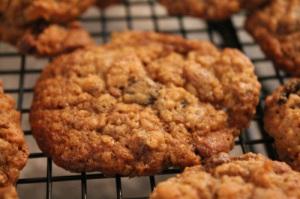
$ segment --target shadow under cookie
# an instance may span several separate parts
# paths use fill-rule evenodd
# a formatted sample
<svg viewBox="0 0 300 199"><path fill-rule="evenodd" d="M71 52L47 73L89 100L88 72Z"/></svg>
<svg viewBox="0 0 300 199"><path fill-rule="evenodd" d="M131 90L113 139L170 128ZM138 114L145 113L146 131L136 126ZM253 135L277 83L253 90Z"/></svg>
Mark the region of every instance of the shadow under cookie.
<svg viewBox="0 0 300 199"><path fill-rule="evenodd" d="M103 9L109 6L116 4L123 3L123 1L121 0L96 0L96 4L99 8Z"/></svg>

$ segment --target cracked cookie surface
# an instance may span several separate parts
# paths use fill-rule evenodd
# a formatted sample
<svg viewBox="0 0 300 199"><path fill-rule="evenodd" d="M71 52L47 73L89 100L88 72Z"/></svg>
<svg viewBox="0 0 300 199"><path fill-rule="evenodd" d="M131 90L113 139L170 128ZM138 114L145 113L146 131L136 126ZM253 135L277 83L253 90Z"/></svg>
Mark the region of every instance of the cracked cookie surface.
<svg viewBox="0 0 300 199"><path fill-rule="evenodd" d="M149 198L154 199L226 199L267 199L271 198L278 199L291 199L300 197L300 173L294 171L285 163L270 160L261 155L251 153L245 154L239 157L229 157L229 155L222 153L208 160L204 166L197 166L185 169L183 173L158 184Z"/></svg>
<svg viewBox="0 0 300 199"><path fill-rule="evenodd" d="M0 151L1 155L0 162L0 198L6 196L13 196L15 191L13 187L12 187L16 182L19 176L20 170L24 167L28 157L28 148L25 141L21 127L20 120L20 113L14 109L15 103L13 99L3 93L2 83L0 83Z"/></svg>
<svg viewBox="0 0 300 199"><path fill-rule="evenodd" d="M111 43L98 47L93 47L62 56L54 61L45 68L36 85L34 99L30 115L30 119L33 133L41 149L53 158L54 162L63 167L72 171L101 171L106 174L137 175L144 175L157 173L169 166L185 167L200 163L201 158L206 158L223 151L228 151L233 147L235 137L239 135L240 130L247 127L257 105L260 86L254 73L254 68L251 62L239 51L232 49L219 50L209 42L187 40L177 36L148 32L125 32L113 34Z"/></svg>
<svg viewBox="0 0 300 199"><path fill-rule="evenodd" d="M292 79L282 86L276 89L271 95L266 98L265 104L265 114L264 118L265 128L268 133L273 137L275 141L275 145L277 152L281 159L285 161L291 165L294 169L300 170L300 135L299 137L300 117L300 80L298 79Z"/></svg>
<svg viewBox="0 0 300 199"><path fill-rule="evenodd" d="M188 15L202 18L210 20L223 20L238 12L243 8L252 9L261 5L262 4L267 2L269 0L221 0L223 1L217 0L159 0L160 3L167 8L168 12L172 15Z"/></svg>
<svg viewBox="0 0 300 199"><path fill-rule="evenodd" d="M246 28L252 35L257 42L268 57L273 60L278 67L288 72L292 75L299 76L300 74L300 58L299 60L300 52L300 0L273 0L270 4L266 6L262 9L258 9L249 16L246 21Z"/></svg>

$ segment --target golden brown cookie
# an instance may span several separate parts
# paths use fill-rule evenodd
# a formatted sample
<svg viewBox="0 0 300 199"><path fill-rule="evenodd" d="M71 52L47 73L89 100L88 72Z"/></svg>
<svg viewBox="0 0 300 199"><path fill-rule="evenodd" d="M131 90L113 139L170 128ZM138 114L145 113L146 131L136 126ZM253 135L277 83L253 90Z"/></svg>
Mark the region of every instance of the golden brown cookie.
<svg viewBox="0 0 300 199"><path fill-rule="evenodd" d="M252 35L257 42L268 57L273 60L278 67L288 72L293 75L300 76L300 42L299 44L300 36L300 0L273 0L269 5L252 13L247 19L246 24L246 28Z"/></svg>
<svg viewBox="0 0 300 199"><path fill-rule="evenodd" d="M229 157L229 155L223 153L209 160L205 166L197 166L185 169L183 173L158 184L149 199L234 199L293 199L300 198L300 173L292 170L289 166L284 163L270 160L263 156L251 153L245 154L239 157Z"/></svg>
<svg viewBox="0 0 300 199"><path fill-rule="evenodd" d="M0 199L18 199L18 195L17 194L16 189L13 185L9 185L5 187L0 187Z"/></svg>
<svg viewBox="0 0 300 199"><path fill-rule="evenodd" d="M32 24L30 26L21 28L22 27L16 27L5 24L0 24L0 40L8 42L14 45L23 53L34 54L38 56L54 56L75 50L79 48L84 48L85 46L94 45L94 42L86 30L84 30L78 22L72 22L69 24L64 25L58 24L51 24L43 22L42 23Z"/></svg>
<svg viewBox="0 0 300 199"><path fill-rule="evenodd" d="M4 41L16 46L22 53L31 53L40 56L54 56L93 44L94 42L86 31L78 23L73 21L95 1L93 0L85 0L81 1L77 0L68 1L42 0L32 0L28 1L20 0L14 0L10 1L0 1L0 40Z"/></svg>
<svg viewBox="0 0 300 199"><path fill-rule="evenodd" d="M275 139L275 145L280 158L290 164L294 169L300 170L300 138L299 134L300 122L300 111L299 107L300 103L300 79L293 79L288 81L285 85L281 86L274 91L273 94L267 97L265 103L265 114L264 118L265 128L268 133Z"/></svg>
<svg viewBox="0 0 300 199"><path fill-rule="evenodd" d="M239 135L240 130L247 127L257 105L260 86L254 73L252 62L237 50L231 49L219 50L210 43L205 41L190 41L178 36L167 35L149 32L125 32L114 34L110 44L78 51L68 55L64 55L54 61L45 68L36 85L30 118L33 133L41 149L52 158L57 165L72 171L101 171L106 174L137 175L154 174L169 166L176 166L183 167L199 164L201 158L206 158L223 151L228 151L233 147L235 137Z"/></svg>
<svg viewBox="0 0 300 199"><path fill-rule="evenodd" d="M27 160L28 156L28 148L25 142L20 122L20 113L15 110L15 103L13 99L9 96L5 95L2 88L2 83L0 83L0 151L1 155L0 164L0 198L14 198L14 188L12 187L16 182L19 176L20 171L24 166Z"/></svg>
<svg viewBox="0 0 300 199"><path fill-rule="evenodd" d="M7 22L11 24L21 25L31 23L42 20L55 23L67 23L74 20L84 12L88 8L96 1L94 0L58 0L60 1L54 0L0 0L0 11L2 15L1 17Z"/></svg>
<svg viewBox="0 0 300 199"><path fill-rule="evenodd" d="M239 12L243 8L247 8L252 9L268 1L269 0L159 0L160 3L167 8L168 12L172 15L188 15L202 18L210 20L222 20L228 18L233 14Z"/></svg>

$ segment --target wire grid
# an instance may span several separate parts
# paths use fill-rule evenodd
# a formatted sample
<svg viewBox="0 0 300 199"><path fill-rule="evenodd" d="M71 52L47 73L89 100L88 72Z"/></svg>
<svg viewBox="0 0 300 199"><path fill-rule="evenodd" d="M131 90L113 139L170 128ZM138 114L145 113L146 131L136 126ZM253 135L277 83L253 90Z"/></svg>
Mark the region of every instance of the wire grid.
<svg viewBox="0 0 300 199"><path fill-rule="evenodd" d="M88 29L91 34L100 44L108 41L111 31L120 31L126 29L148 30L178 34L188 38L207 39L214 43L220 47L232 47L237 48L245 52L251 59L256 67L256 73L262 85L262 91L256 115L248 129L241 133L241 136L237 139L233 154L239 154L249 152L259 152L268 156L273 159L278 159L272 145L273 140L263 131L263 100L274 88L283 83L287 76L282 72L276 69L270 61L266 59L259 48L245 31L243 27L243 22L245 18L243 13L236 15L231 19L220 22L207 22L202 20L189 17L174 17L166 15L166 11L153 0L127 0L122 4L97 13L96 15L87 13L82 18L83 25ZM18 190L20 193L20 197L28 198L28 191L22 195L22 185L31 185L35 188L29 190L33 193L42 187L42 195L34 198L44 198L48 199L57 198L53 191L55 183L76 181L77 188L70 190L67 188L63 190L66 196L72 195L72 192L76 192L77 198L101 198L101 193L107 189L107 185L97 187L92 189L87 186L91 180L102 181L108 179L114 182L108 186L114 187L113 196L102 196L102 198L132 199L147 198L149 193L162 178L160 177L169 174L175 174L181 171L177 169L170 168L155 176L142 177L147 180L147 184L138 191L144 195L125 196L126 189L124 188L128 179L119 176L113 177L107 177L98 172L76 174L61 170L58 174L54 174L55 169L59 169L37 147L32 137L28 123L28 113L32 98L33 86L43 67L50 60L43 60L20 54L15 50L4 44L0 44L0 78L4 81L5 87L5 91L15 97L17 101L17 108L22 112L22 125L25 130L26 140L34 146L30 146L31 152L29 162L37 160L45 162L42 169L46 174L43 176L22 176L18 182ZM38 164L34 166L27 165L25 169L29 170L34 174L42 165ZM92 190L95 194L92 196L88 195ZM143 190L147 188L148 192Z"/></svg>

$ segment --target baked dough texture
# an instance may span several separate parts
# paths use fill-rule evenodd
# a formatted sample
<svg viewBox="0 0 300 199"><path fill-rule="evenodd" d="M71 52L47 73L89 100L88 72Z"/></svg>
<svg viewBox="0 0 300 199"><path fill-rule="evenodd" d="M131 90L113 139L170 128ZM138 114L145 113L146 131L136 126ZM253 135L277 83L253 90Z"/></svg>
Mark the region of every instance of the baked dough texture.
<svg viewBox="0 0 300 199"><path fill-rule="evenodd" d="M300 173L294 171L285 163L270 160L261 155L251 153L245 154L239 157L230 158L228 154L223 153L207 161L207 163L203 166L197 166L185 169L183 173L158 184L151 195L150 199L271 199L291 199L300 198Z"/></svg>
<svg viewBox="0 0 300 199"><path fill-rule="evenodd" d="M78 16L94 3L94 0L63 0L59 1L53 0L2 0L0 3L0 40L4 41L16 46L22 53L28 53L40 56L53 56L72 51L79 48L94 44L94 42L90 36L79 24L79 22L74 21Z"/></svg>
<svg viewBox="0 0 300 199"><path fill-rule="evenodd" d="M0 199L17 199L19 198L17 192L16 193L16 188L12 185L7 185L9 186L1 187L0 188Z"/></svg>
<svg viewBox="0 0 300 199"><path fill-rule="evenodd" d="M188 40L178 36L149 32L124 32L114 34L111 43L106 45L77 51L73 53L59 57L44 69L36 85L30 116L32 131L41 149L52 158L57 165L72 171L101 171L106 174L135 175L145 175L157 173L169 166L185 167L200 163L201 158L206 158L223 151L227 152L233 147L235 138L239 135L241 129L246 128L255 112L255 108L258 102L260 86L254 73L254 67L247 57L237 50L233 49L219 50L209 42Z"/></svg>
<svg viewBox="0 0 300 199"><path fill-rule="evenodd" d="M12 24L18 24L22 25L28 23L35 22L43 19L50 22L57 23L66 23L75 19L94 3L94 0L34 0L2 0L0 3L0 12L4 15L5 21L6 21Z"/></svg>
<svg viewBox="0 0 300 199"><path fill-rule="evenodd" d="M26 162L28 158L28 148L25 141L21 127L20 120L20 113L14 109L15 103L11 97L4 94L2 84L0 81L0 152L1 156L0 161L0 198L7 199L16 198L16 192L13 186L16 182L19 176L20 170L24 167Z"/></svg>
<svg viewBox="0 0 300 199"><path fill-rule="evenodd" d="M280 158L288 163L295 169L300 170L300 139L299 135L300 121L300 111L299 107L300 101L300 79L292 79L285 84L276 89L271 95L266 98L265 105L265 114L264 118L265 128L268 133L274 138L275 142L275 146L278 154Z"/></svg>
<svg viewBox="0 0 300 199"><path fill-rule="evenodd" d="M266 6L262 9L258 9L250 15L248 17L246 21L246 28L251 34L260 46L265 53L267 57L273 60L274 62L279 68L284 70L295 76L300 76L300 10L300 0L273 0L270 4Z"/></svg>
<svg viewBox="0 0 300 199"><path fill-rule="evenodd" d="M268 2L268 0L158 0L162 5L166 7L170 15L188 15L202 18L210 20L223 20L238 12L244 8L249 9L253 9L264 4Z"/></svg>

